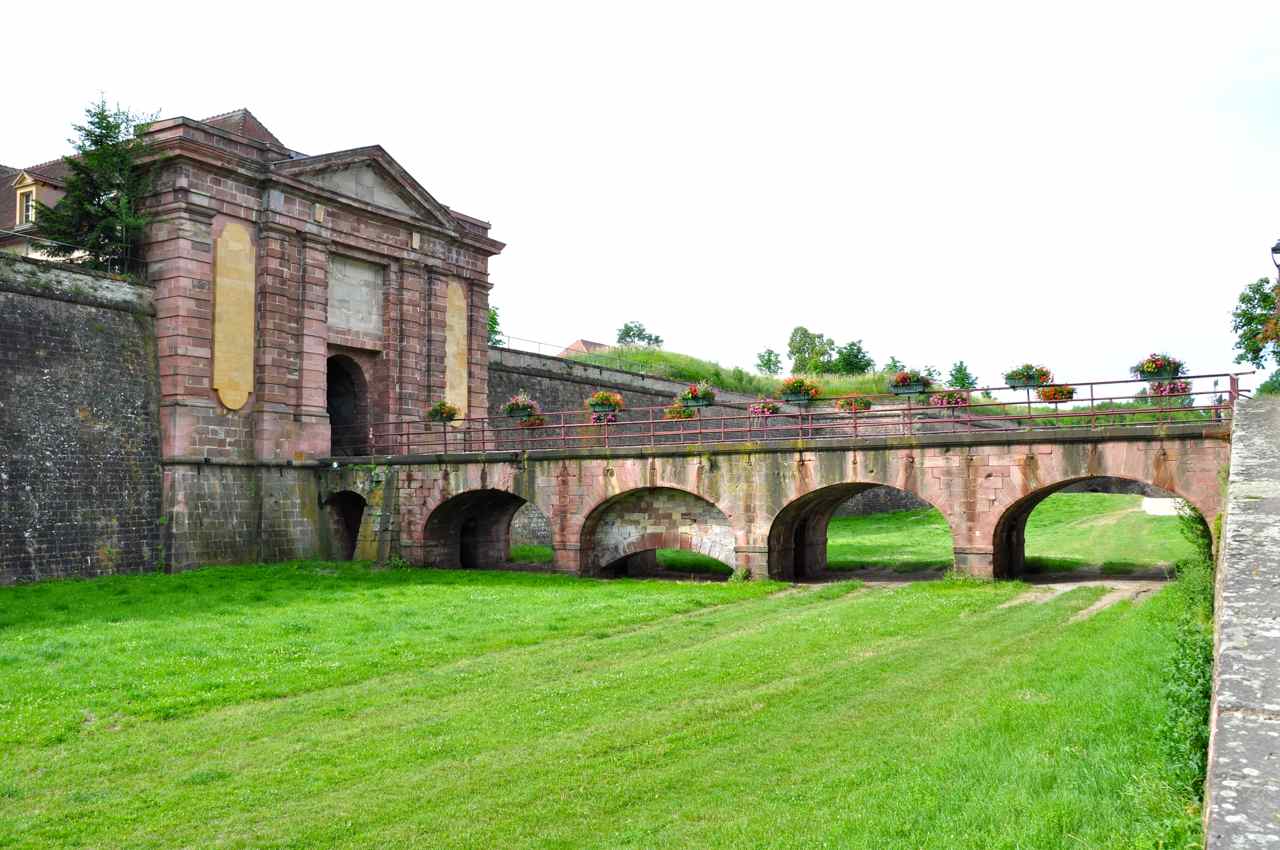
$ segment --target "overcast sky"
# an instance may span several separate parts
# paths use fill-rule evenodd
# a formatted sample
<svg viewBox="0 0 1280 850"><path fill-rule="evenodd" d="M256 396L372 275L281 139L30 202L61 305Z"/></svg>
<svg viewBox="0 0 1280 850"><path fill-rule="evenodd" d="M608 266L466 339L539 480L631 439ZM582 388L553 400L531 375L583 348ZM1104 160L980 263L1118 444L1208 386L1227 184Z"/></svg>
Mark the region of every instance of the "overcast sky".
<svg viewBox="0 0 1280 850"><path fill-rule="evenodd" d="M0 163L22 167L66 152L70 125L99 92L135 110L200 118L246 106L287 145L311 155L379 142L442 203L493 222L492 234L509 245L490 269L505 331L556 344L582 337L610 342L623 321L638 320L666 338L667 348L748 367L766 345L781 351L798 323L843 341L860 338L874 357L944 368L963 358L985 383L1026 359L1048 364L1064 380L1118 377L1153 349L1181 355L1196 372L1232 369L1230 311L1248 281L1275 272L1268 254L1280 227L1280 3L1113 3L618 4L262 4L197 7L50 4L37 37L9 39L7 67L31 69L5 132Z"/></svg>

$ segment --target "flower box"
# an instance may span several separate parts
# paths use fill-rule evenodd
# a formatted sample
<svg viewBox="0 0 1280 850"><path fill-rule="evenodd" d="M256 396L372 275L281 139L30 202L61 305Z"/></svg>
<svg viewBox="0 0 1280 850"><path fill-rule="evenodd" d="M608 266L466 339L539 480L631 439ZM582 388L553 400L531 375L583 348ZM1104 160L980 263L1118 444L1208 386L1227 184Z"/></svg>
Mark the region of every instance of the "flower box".
<svg viewBox="0 0 1280 850"><path fill-rule="evenodd" d="M526 391L522 390L513 396L503 405L502 410L506 416L519 420L524 420L536 416L540 413L540 409L536 401L531 398Z"/></svg>
<svg viewBox="0 0 1280 850"><path fill-rule="evenodd" d="M908 395L921 393L933 385L929 374L916 370L903 370L896 373L889 383L888 389L893 393L899 395Z"/></svg>
<svg viewBox="0 0 1280 850"><path fill-rule="evenodd" d="M838 410L851 413L868 410L873 406L868 398L855 397L857 398L844 398L837 400L835 405Z"/></svg>
<svg viewBox="0 0 1280 850"><path fill-rule="evenodd" d="M1005 373L1003 377L1008 387L1025 389L1034 388L1050 383L1053 377L1051 371L1046 367L1030 363L1025 363Z"/></svg>
<svg viewBox="0 0 1280 850"><path fill-rule="evenodd" d="M703 381L697 383L689 384L687 388L676 397L676 402L687 408L704 407L714 402L716 396L716 392L709 382Z"/></svg>
<svg viewBox="0 0 1280 850"><path fill-rule="evenodd" d="M448 423L453 421L459 417L460 413L459 409L455 406L445 401L440 401L430 407L427 411L426 417L430 421L444 423Z"/></svg>
<svg viewBox="0 0 1280 850"><path fill-rule="evenodd" d="M601 390L591 395L586 401L586 405L592 412L597 414L608 413L622 410L624 406L624 399L619 393Z"/></svg>
<svg viewBox="0 0 1280 850"><path fill-rule="evenodd" d="M807 405L819 395L821 391L819 386L805 378L797 376L792 376L782 381L779 390L782 399L789 403L802 406Z"/></svg>
<svg viewBox="0 0 1280 850"><path fill-rule="evenodd" d="M1077 389L1069 385L1053 385L1040 388L1037 394L1041 401L1055 403L1073 400Z"/></svg>
<svg viewBox="0 0 1280 850"><path fill-rule="evenodd" d="M1150 381L1165 381L1182 376L1186 371L1185 363L1170 355L1163 353L1153 353L1131 368L1131 372L1136 379Z"/></svg>

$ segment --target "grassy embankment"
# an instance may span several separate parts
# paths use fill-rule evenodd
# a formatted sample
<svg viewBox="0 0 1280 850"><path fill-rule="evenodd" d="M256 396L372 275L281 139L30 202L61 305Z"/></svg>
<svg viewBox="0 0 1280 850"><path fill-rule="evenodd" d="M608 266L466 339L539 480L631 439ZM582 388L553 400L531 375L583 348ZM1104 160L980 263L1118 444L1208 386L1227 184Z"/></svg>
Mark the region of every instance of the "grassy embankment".
<svg viewBox="0 0 1280 850"><path fill-rule="evenodd" d="M643 347L620 347L601 353L572 355L574 360L688 382L707 381L721 390L755 395L776 396L781 379L756 374L737 367L727 368L717 363L686 355ZM1150 412L1151 407L1172 407L1175 402L1143 399L1118 402L1096 402L1090 418L1054 414L1089 411L1086 393L1079 400L1058 405L1035 402L996 402L981 404L981 397L974 397L973 406L967 412L975 416L1009 416L1011 424L1018 424L1028 415L1049 416L1034 423L1040 427L1205 421L1214 415L1207 411ZM872 372L858 375L828 374L807 375L822 388L821 398L831 398L852 395L886 395L890 376L887 372ZM1136 384L1105 391L1119 393L1135 393ZM1206 405L1209 401L1209 396L1195 396L1195 405ZM928 405L926 394L913 398L917 403Z"/></svg>
<svg viewBox="0 0 1280 850"><path fill-rule="evenodd" d="M1140 606L1121 602L1079 623L1071 620L1103 591L1084 587L1045 603L1001 607L1024 587L951 580L869 590L852 581L777 594L778 584L586 580L542 574L368 569L367 565L302 563L0 588L0 846L19 848L305 847L930 848L1188 847L1199 834L1196 781L1202 750L1204 582L1181 581Z"/></svg>
<svg viewBox="0 0 1280 850"><path fill-rule="evenodd" d="M695 383L704 380L721 390L752 395L776 396L781 379L752 373L738 367L726 368L717 363L686 355L642 347L622 347L598 354L574 354L571 359L586 363L638 372L683 382ZM861 375L817 375L809 376L823 387L823 395L833 397L846 395L884 393L889 379L884 373L874 372Z"/></svg>
<svg viewBox="0 0 1280 850"><path fill-rule="evenodd" d="M1181 536L1177 517L1149 516L1141 510L1141 496L1116 494L1060 493L1046 498L1027 521L1027 565L1030 572L1063 571L1095 566L1108 574L1125 574L1137 570L1170 565L1193 554L1189 543ZM945 519L935 508L832 519L828 533L828 560L831 569L891 568L901 572L945 569L952 564L952 539ZM700 554L675 550L658 550L658 564L669 570L696 573L730 574L728 566ZM512 560L527 563L550 563L552 554L549 546L513 546Z"/></svg>

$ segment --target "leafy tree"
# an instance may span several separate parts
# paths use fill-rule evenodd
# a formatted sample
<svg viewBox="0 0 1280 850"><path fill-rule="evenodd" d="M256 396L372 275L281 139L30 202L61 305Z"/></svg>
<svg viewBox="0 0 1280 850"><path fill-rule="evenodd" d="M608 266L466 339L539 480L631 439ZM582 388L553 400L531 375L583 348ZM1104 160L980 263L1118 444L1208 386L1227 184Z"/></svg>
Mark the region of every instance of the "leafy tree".
<svg viewBox="0 0 1280 850"><path fill-rule="evenodd" d="M503 346L505 342L504 335L501 331L498 308L490 306L488 309L487 321L488 341L489 346Z"/></svg>
<svg viewBox="0 0 1280 850"><path fill-rule="evenodd" d="M905 370L905 365L895 357L891 356L885 365L885 369L887 372L896 373Z"/></svg>
<svg viewBox="0 0 1280 850"><path fill-rule="evenodd" d="M780 373L782 369L781 357L778 352L768 348L758 354L756 368L761 373L771 375L776 375Z"/></svg>
<svg viewBox="0 0 1280 850"><path fill-rule="evenodd" d="M1264 368L1269 357L1280 363L1280 346L1276 321L1276 290L1267 278L1260 278L1247 286L1240 295L1232 316L1232 328L1237 337L1234 347L1239 352L1234 361L1238 363L1248 363L1257 368Z"/></svg>
<svg viewBox="0 0 1280 850"><path fill-rule="evenodd" d="M792 371L800 373L817 373L827 371L832 363L831 356L835 348L835 342L821 334L813 333L803 326L797 326L791 333L788 344L788 353L792 363Z"/></svg>
<svg viewBox="0 0 1280 850"><path fill-rule="evenodd" d="M874 361L864 349L860 340L848 343L837 350L832 365L832 371L843 374L854 375L873 371L875 367Z"/></svg>
<svg viewBox="0 0 1280 850"><path fill-rule="evenodd" d="M1258 388L1258 394L1269 395L1280 395L1280 369L1276 369Z"/></svg>
<svg viewBox="0 0 1280 850"><path fill-rule="evenodd" d="M635 321L628 321L617 333L617 345L637 345L660 348L664 342L661 337L648 332L642 323Z"/></svg>
<svg viewBox="0 0 1280 850"><path fill-rule="evenodd" d="M66 180L66 193L53 208L38 202L36 221L39 234L60 244L41 246L43 252L99 269L136 269L140 264L139 244L149 218L138 209L142 199L151 191L151 176L140 160L148 151L140 133L152 117L139 116L119 107L110 108L102 98L85 109L86 123L72 126L79 138L69 139L75 150L75 156L62 158L69 170Z"/></svg>
<svg viewBox="0 0 1280 850"><path fill-rule="evenodd" d="M961 389L971 389L976 388L978 384L978 380L969 370L963 359L955 363L950 370L948 382L950 387Z"/></svg>

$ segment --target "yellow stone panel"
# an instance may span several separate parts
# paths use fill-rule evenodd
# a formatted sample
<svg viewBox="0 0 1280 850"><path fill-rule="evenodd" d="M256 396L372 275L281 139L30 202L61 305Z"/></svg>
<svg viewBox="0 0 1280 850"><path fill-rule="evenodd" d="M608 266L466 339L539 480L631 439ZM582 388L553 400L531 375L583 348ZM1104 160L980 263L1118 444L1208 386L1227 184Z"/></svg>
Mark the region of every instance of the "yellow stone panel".
<svg viewBox="0 0 1280 850"><path fill-rule="evenodd" d="M458 407L464 417L468 416L469 350L469 313L466 286L456 279L449 278L447 288L445 350L445 376L446 384L445 397L448 402Z"/></svg>
<svg viewBox="0 0 1280 850"><path fill-rule="evenodd" d="M253 389L253 361L255 326L255 251L247 228L237 222L227 223L215 243L214 271L213 384L223 405L235 411L243 407Z"/></svg>

